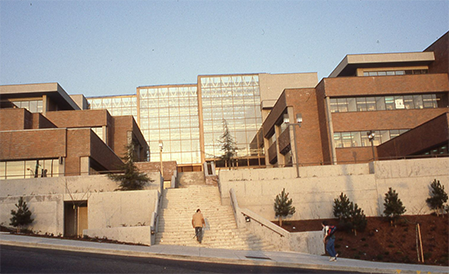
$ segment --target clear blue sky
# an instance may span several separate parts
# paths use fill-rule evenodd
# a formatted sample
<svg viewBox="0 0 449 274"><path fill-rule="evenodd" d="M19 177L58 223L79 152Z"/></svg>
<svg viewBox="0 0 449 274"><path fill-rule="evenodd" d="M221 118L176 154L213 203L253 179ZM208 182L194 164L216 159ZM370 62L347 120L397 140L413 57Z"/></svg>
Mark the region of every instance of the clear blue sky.
<svg viewBox="0 0 449 274"><path fill-rule="evenodd" d="M368 1L364 0L294 1L277 0L273 1L194 1L186 0L170 1L35 1L0 1L0 84L15 84L57 82L70 94L82 94L90 96L133 94L138 86L150 85L196 83L197 75L239 73L280 73L317 72L319 80L328 76L346 54L422 51L449 30L449 0Z"/></svg>

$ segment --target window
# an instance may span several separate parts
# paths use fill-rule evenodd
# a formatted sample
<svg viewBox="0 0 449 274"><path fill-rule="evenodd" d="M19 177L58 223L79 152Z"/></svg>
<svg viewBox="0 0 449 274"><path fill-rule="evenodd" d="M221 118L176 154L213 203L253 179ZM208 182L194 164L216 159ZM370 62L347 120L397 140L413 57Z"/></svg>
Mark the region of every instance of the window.
<svg viewBox="0 0 449 274"><path fill-rule="evenodd" d="M334 139L335 147L338 148L363 147L371 146L371 143L368 137L368 131L358 131L354 132L334 132ZM396 129L392 130L387 130L375 131L375 137L373 141L373 145L377 146L388 141L393 138L398 136L408 131L407 129Z"/></svg>
<svg viewBox="0 0 449 274"><path fill-rule="evenodd" d="M359 97L361 98L356 98L357 107L357 111L367 111L367 109L366 98L364 97Z"/></svg>
<svg viewBox="0 0 449 274"><path fill-rule="evenodd" d="M334 137L335 147L338 148L342 148L343 146L341 138L341 133L334 133Z"/></svg>
<svg viewBox="0 0 449 274"><path fill-rule="evenodd" d="M379 110L384 110L386 109L385 102L385 98L383 97L377 97L375 98L376 100L376 109Z"/></svg>
<svg viewBox="0 0 449 274"><path fill-rule="evenodd" d="M423 107L426 108L437 108L436 94L426 94L424 95L423 96Z"/></svg>
<svg viewBox="0 0 449 274"><path fill-rule="evenodd" d="M394 102L394 97L392 96L386 96L385 98L385 102L386 110L393 110L395 109Z"/></svg>
<svg viewBox="0 0 449 274"><path fill-rule="evenodd" d="M414 108L414 103L413 96L409 95L405 96L404 97L404 105L405 109L414 109L415 107Z"/></svg>
<svg viewBox="0 0 449 274"><path fill-rule="evenodd" d="M330 98L330 108L331 112L340 112L363 111L399 110L406 109L415 109L447 107L448 103L447 94L440 93L438 94L410 95L382 96L372 97L360 97Z"/></svg>

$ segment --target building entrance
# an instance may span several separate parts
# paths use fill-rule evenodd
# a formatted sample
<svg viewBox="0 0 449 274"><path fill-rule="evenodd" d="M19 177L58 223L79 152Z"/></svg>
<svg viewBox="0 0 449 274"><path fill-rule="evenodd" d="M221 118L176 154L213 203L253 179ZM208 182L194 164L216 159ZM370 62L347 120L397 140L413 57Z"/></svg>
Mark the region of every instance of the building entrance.
<svg viewBox="0 0 449 274"><path fill-rule="evenodd" d="M83 229L88 229L88 212L87 201L66 201L64 204L64 236L72 236L83 237Z"/></svg>

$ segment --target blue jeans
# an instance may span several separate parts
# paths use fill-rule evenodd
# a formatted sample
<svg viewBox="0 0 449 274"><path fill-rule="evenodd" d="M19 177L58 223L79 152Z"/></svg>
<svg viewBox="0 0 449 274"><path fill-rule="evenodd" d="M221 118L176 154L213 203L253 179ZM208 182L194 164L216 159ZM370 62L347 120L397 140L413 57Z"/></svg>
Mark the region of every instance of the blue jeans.
<svg viewBox="0 0 449 274"><path fill-rule="evenodd" d="M335 257L336 255L335 246L334 248L335 238L330 237L332 238L330 238L328 239L326 245L326 250L331 257Z"/></svg>
<svg viewBox="0 0 449 274"><path fill-rule="evenodd" d="M202 227L195 227L195 234L197 238L198 242L200 242L201 244L202 240Z"/></svg>

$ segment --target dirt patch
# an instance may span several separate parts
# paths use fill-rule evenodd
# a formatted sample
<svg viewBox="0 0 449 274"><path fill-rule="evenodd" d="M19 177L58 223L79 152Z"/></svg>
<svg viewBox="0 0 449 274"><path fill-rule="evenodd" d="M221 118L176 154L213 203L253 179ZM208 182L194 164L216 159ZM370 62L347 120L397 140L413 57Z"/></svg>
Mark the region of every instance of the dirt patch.
<svg viewBox="0 0 449 274"><path fill-rule="evenodd" d="M353 232L337 231L335 246L340 257L376 261L419 264L416 245L416 224L419 223L421 232L425 264L449 266L449 254L448 243L449 233L448 229L449 225L449 219L446 213L444 217L432 215L427 215L405 216L400 220L396 226L391 226L389 222L385 218L379 217L367 217L368 222L367 227L364 232L358 232L356 237ZM318 220L290 221L284 221L282 227L290 232L311 231L321 230L321 223L323 219ZM338 220L334 219L328 219L329 224L338 226Z"/></svg>

